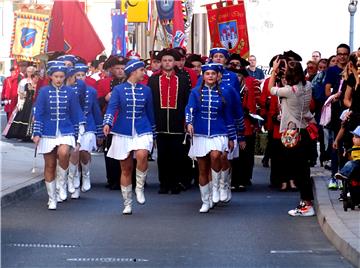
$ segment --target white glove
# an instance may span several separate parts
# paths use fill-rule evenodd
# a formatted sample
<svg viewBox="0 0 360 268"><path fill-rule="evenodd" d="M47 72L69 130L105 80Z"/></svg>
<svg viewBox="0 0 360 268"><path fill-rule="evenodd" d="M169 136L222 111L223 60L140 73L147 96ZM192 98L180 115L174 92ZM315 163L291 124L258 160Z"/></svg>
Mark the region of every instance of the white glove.
<svg viewBox="0 0 360 268"><path fill-rule="evenodd" d="M79 124L79 135L84 135L85 131L85 127L82 123L80 126Z"/></svg>
<svg viewBox="0 0 360 268"><path fill-rule="evenodd" d="M19 112L20 111L24 108L23 107L25 102L25 99L18 98L17 107Z"/></svg>

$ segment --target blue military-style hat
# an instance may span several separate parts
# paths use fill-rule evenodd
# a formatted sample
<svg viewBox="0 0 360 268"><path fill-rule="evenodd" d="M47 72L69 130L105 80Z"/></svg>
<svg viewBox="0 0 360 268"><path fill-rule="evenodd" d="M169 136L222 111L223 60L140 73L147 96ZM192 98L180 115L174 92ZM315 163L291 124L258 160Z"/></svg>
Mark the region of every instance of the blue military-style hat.
<svg viewBox="0 0 360 268"><path fill-rule="evenodd" d="M76 63L74 67L76 70L76 72L85 72L85 74L88 70L90 68L86 65L82 63Z"/></svg>
<svg viewBox="0 0 360 268"><path fill-rule="evenodd" d="M227 49L222 47L218 47L210 49L210 55L211 59L214 55L214 54L219 53L223 54L226 57L224 58L229 58L229 53Z"/></svg>
<svg viewBox="0 0 360 268"><path fill-rule="evenodd" d="M75 69L77 68L71 67L67 67L68 69L66 75L67 78L72 76L76 74L76 73L79 71Z"/></svg>
<svg viewBox="0 0 360 268"><path fill-rule="evenodd" d="M124 70L127 76L129 76L131 73L132 72L138 69L139 68L145 67L145 66L144 62L143 62L139 60L133 59L134 60L130 60L126 65Z"/></svg>
<svg viewBox="0 0 360 268"><path fill-rule="evenodd" d="M58 65L64 65L63 61L55 60L51 60L53 61L49 61L47 64L47 68L50 68L51 66Z"/></svg>
<svg viewBox="0 0 360 268"><path fill-rule="evenodd" d="M223 69L223 65L218 63L211 63L203 65L202 66L201 68L203 73L206 71L211 70L222 73L224 68Z"/></svg>
<svg viewBox="0 0 360 268"><path fill-rule="evenodd" d="M51 64L51 66L47 68L47 73L50 77L54 72L62 72L66 75L68 71L68 67L62 62L58 63L55 63Z"/></svg>
<svg viewBox="0 0 360 268"><path fill-rule="evenodd" d="M64 56L60 56L56 59L59 61L69 61L73 63L75 65L79 60L79 58L77 56L73 55L62 55Z"/></svg>

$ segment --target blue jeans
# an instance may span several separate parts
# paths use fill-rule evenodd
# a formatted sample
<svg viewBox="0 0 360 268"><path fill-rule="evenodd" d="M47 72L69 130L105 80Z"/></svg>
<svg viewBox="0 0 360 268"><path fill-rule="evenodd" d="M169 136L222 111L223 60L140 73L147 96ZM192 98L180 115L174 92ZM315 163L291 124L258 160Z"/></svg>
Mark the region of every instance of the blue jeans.
<svg viewBox="0 0 360 268"><path fill-rule="evenodd" d="M360 160L355 160L353 161L347 161L346 163L340 171L340 174L347 177L347 178L351 178L355 172L360 169Z"/></svg>

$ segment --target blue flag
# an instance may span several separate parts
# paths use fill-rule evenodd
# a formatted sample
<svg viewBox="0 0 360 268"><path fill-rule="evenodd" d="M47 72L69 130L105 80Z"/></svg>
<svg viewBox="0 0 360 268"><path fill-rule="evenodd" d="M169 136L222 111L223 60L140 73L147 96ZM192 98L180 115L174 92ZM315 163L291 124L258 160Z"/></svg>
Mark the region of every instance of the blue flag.
<svg viewBox="0 0 360 268"><path fill-rule="evenodd" d="M127 52L127 38L128 40L127 31L127 22L126 13L122 14L120 10L118 9L112 9L111 15L112 17L112 35L113 33L112 42L112 50L111 54L114 55L121 56L125 57Z"/></svg>

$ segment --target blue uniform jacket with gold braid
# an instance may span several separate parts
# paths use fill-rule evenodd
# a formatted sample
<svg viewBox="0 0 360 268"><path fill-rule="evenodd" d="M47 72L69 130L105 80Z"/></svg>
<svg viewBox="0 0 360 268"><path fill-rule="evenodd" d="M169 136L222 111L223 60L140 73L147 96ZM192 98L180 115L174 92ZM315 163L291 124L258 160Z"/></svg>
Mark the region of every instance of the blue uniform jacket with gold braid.
<svg viewBox="0 0 360 268"><path fill-rule="evenodd" d="M240 93L233 88L232 86L224 84L223 85L223 82L221 83L222 87L221 87L223 91L225 90L229 92L232 110L232 115L234 120L234 124L236 129L237 139L239 141L244 141L245 139L244 133L245 129L244 113L243 110L242 106Z"/></svg>
<svg viewBox="0 0 360 268"><path fill-rule="evenodd" d="M230 140L236 140L236 131L232 114L232 109L231 96L229 91L220 86L221 96L215 87L210 88L205 85L200 94L200 87L195 87L190 94L188 104L185 109L186 117L186 124L192 124L194 129L194 136L201 136L212 137L219 136L228 136Z"/></svg>
<svg viewBox="0 0 360 268"><path fill-rule="evenodd" d="M139 136L147 134L153 134L155 137L155 130L156 130L153 106L153 99L151 89L144 85L138 84L134 85L128 82L126 82L114 87L111 96L104 119L103 124L112 127L111 133L127 136L133 136L136 132ZM116 112L118 113L115 123L113 123Z"/></svg>
<svg viewBox="0 0 360 268"><path fill-rule="evenodd" d="M41 88L35 104L34 123L33 136L48 137L55 137L59 135L71 135L78 136L79 124L85 122L80 122L80 120L83 116L78 97L72 88L63 85L59 88L55 88L52 84Z"/></svg>
<svg viewBox="0 0 360 268"><path fill-rule="evenodd" d="M103 130L102 128L103 120L98 100L97 99L97 92L93 87L87 86L86 87L85 96L84 101L82 106L82 110L83 110L86 122L85 128L85 132L95 133L98 138L102 138L103 136Z"/></svg>

